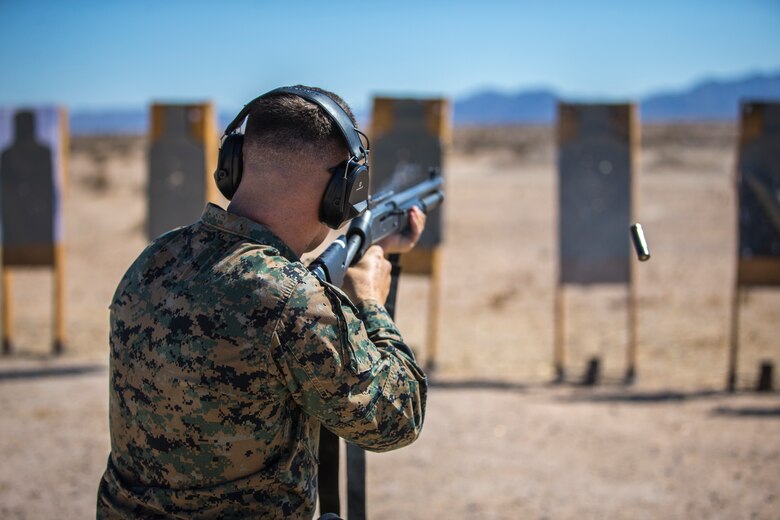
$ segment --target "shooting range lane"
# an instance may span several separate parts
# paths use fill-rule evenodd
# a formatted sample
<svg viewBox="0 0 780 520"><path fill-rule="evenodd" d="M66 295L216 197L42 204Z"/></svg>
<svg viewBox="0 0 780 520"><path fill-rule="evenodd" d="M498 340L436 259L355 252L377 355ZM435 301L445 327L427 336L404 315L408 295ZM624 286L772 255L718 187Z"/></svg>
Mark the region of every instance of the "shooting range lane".
<svg viewBox="0 0 780 520"><path fill-rule="evenodd" d="M755 511L767 518L776 508L776 463L779 456L776 395L652 400L657 391L723 390L736 245L734 174L737 132L735 125L647 126L642 131L640 220L646 231L654 257L636 270L641 324L638 380L633 391L651 400L600 401L557 399L578 389L550 389L551 309L556 276L556 186L553 131L548 128L458 130L448 164L441 345L437 377L442 381L487 381L489 385L431 389L429 412L420 442L407 449L371 458L368 471L369 511L372 519L392 518L392 507L414 508L413 518L445 517L471 511L475 517L510 518L525 517L582 518L581 510L603 518L619 510L634 518L706 516L742 517ZM108 454L107 415L103 403L108 373L91 375L0 381L0 405L12 421L0 421L0 448L6 456L0 472L0 504L18 504L23 514L0 512L3 518L89 517L94 514L94 491ZM106 362L109 300L122 273L145 244L146 137L79 137L73 140L70 189L64 212L68 243L67 286L69 345L64 361ZM623 375L624 291L571 289L568 327L579 332L566 347L573 374L580 376L593 349L615 349L615 364L605 363L603 371ZM751 289L741 321L743 340L739 356L746 383L753 383L758 360L767 357L780 364L776 346L780 309L777 290ZM18 350L42 357L50 352L49 336L50 288L45 273L21 269L14 282L29 287L16 301ZM400 285L398 325L411 345L424 345L428 279L409 275ZM625 468L634 468L642 481L627 478ZM515 392L500 388L506 380L521 389ZM617 386L584 392L618 392Z"/></svg>
<svg viewBox="0 0 780 520"><path fill-rule="evenodd" d="M613 389L577 389L542 386L458 385L432 386L425 431L419 441L408 448L372 457L366 477L371 519L471 517L505 519L547 517L566 520L586 517L651 519L656 518L738 518L756 513L758 518L769 518L776 507L776 465L767 462L780 458L780 439L775 435L779 411L776 397L739 394L617 392ZM15 420L0 422L0 451L5 455L0 476L0 518L86 518L94 516L95 485L105 466L108 444L107 368L89 364L59 361L40 371L40 364L27 361L4 366L2 373L49 372L35 377L0 378L0 407Z"/></svg>
<svg viewBox="0 0 780 520"><path fill-rule="evenodd" d="M0 453L4 454L0 474L0 518L34 519L39 518L89 518L95 516L95 500L97 485L110 448L108 421L108 371L105 364L61 359L44 363L21 359L6 359L0 369L0 404L5 418L0 423Z"/></svg>
<svg viewBox="0 0 780 520"><path fill-rule="evenodd" d="M780 454L780 441L775 434L780 409L776 398L744 395L729 398L722 395L615 392L543 387L500 388L452 384L432 388L425 434L411 447L378 457L368 470L369 501L373 518L442 518L453 517L502 519L533 518L577 519L586 518L740 518L744 517L771 518L776 510L776 479L773 463ZM740 469L735 468L734 460L740 460Z"/></svg>

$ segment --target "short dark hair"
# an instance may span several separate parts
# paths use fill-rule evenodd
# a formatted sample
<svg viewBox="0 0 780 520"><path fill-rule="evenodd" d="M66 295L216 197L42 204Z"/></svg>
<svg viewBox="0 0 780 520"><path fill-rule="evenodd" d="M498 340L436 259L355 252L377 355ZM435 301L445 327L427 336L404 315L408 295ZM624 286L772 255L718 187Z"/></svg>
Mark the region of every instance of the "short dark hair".
<svg viewBox="0 0 780 520"><path fill-rule="evenodd" d="M245 159L252 160L255 154L271 148L281 154L285 151L298 152L304 150L339 145L345 150L345 155L348 149L338 125L316 104L294 94L279 94L260 99L255 102L249 112L245 130L245 151L249 156ZM320 88L297 85L299 87L310 89L329 96L341 106L356 126L355 118L349 107L339 96Z"/></svg>

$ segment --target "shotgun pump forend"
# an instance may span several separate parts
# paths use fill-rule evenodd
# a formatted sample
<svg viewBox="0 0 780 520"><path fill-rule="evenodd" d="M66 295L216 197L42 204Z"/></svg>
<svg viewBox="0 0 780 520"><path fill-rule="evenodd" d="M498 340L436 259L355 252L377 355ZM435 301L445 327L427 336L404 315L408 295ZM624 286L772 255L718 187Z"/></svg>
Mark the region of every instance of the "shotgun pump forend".
<svg viewBox="0 0 780 520"><path fill-rule="evenodd" d="M404 232L409 226L409 213L412 207L416 206L426 213L438 207L445 198L442 190L443 180L437 169L432 169L430 178L398 193L388 190L370 198L368 208L363 214L352 221L346 233L331 243L321 255L311 262L308 268L317 277L338 287L342 286L346 270L352 265L360 260L368 248L388 236L397 232Z"/></svg>

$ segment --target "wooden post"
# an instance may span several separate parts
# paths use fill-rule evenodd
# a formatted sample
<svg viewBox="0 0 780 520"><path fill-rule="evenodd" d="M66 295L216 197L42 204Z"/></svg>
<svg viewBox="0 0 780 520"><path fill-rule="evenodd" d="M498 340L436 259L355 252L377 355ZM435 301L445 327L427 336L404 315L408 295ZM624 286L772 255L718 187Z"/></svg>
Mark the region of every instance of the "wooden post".
<svg viewBox="0 0 780 520"><path fill-rule="evenodd" d="M436 369L436 362L438 349L439 335L439 330L441 311L442 283L442 259L441 252L439 247L434 247L431 253L432 268L431 269L431 280L429 289L428 308L428 315L426 341L427 348L426 371L431 372Z"/></svg>
<svg viewBox="0 0 780 520"><path fill-rule="evenodd" d="M734 252L735 268L734 282L731 300L730 316L731 320L730 335L728 347L727 369L726 380L726 391L734 393L736 386L736 377L739 343L739 311L741 291L740 288L740 277L741 257L739 249L739 238ZM737 210L734 216L734 231L738 238L741 231L739 211L740 201L740 185L741 181L738 163L733 180L733 186L737 201ZM740 132L744 135L744 131Z"/></svg>
<svg viewBox="0 0 780 520"><path fill-rule="evenodd" d="M13 335L13 313L12 290L12 274L4 265L2 268L2 280L0 281L2 293L2 354L7 355L13 351L13 345L12 341Z"/></svg>
<svg viewBox="0 0 780 520"><path fill-rule="evenodd" d="M635 382L637 369L638 343L638 324L637 291L636 287L637 279L637 260L629 252L629 273L627 311L628 315L627 326L627 359L624 383L629 385ZM637 221L636 216L636 209L638 205L638 192L639 153L641 142L639 118L636 105L630 104L628 113L630 130L628 136L632 176L629 190L630 198L630 211L632 224ZM631 249L630 243L627 247Z"/></svg>
<svg viewBox="0 0 780 520"><path fill-rule="evenodd" d="M203 123L200 129L202 139L204 143L205 163L205 170L206 202L218 203L226 200L219 191L213 178L213 174L216 168L217 163L218 147L219 139L216 126L217 117L216 110L213 103L205 103L203 106Z"/></svg>
<svg viewBox="0 0 780 520"><path fill-rule="evenodd" d="M66 344L66 317L65 313L66 303L66 263L65 246L62 241L54 245L54 282L53 299L54 303L53 316L53 351L56 355L64 352ZM69 164L70 138L68 120L68 111L64 108L60 108L60 132L61 152L59 156L59 169L61 173L60 178L62 183L61 192L61 204L64 208L69 182ZM64 228L64 211L60 211L59 220L60 227Z"/></svg>
<svg viewBox="0 0 780 520"><path fill-rule="evenodd" d="M632 271L632 279L627 288L628 292L627 303L627 312L628 316L627 323L627 361L626 372L624 380L624 384L632 384L635 382L637 361L637 312L635 282L633 280L633 268Z"/></svg>
<svg viewBox="0 0 780 520"><path fill-rule="evenodd" d="M726 385L727 391L734 392L736 388L736 379L739 344L740 299L742 291L738 283L735 286L732 297L731 314L731 332L730 336Z"/></svg>
<svg viewBox="0 0 780 520"><path fill-rule="evenodd" d="M401 255L400 262L402 273L428 276L430 280L428 291L427 314L425 344L425 369L429 372L436 370L437 362L439 335L439 328L441 320L442 278L442 265L443 261L442 250L438 244L428 248L418 246L409 253Z"/></svg>
<svg viewBox="0 0 780 520"><path fill-rule="evenodd" d="M54 282L53 299L54 307L53 318L53 353L60 354L64 351L66 342L66 329L65 306L66 293L65 274L65 261L64 246L60 244L55 246Z"/></svg>
<svg viewBox="0 0 780 520"><path fill-rule="evenodd" d="M553 360L554 382L560 383L564 382L565 376L565 296L563 284L558 283L555 290L554 303L554 349Z"/></svg>

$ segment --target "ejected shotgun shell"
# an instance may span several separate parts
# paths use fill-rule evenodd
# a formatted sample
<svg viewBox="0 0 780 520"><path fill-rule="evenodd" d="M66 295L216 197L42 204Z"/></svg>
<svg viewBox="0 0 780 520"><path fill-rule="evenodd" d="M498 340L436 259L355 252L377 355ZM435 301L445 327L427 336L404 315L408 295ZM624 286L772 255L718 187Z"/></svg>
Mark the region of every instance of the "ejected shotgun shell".
<svg viewBox="0 0 780 520"><path fill-rule="evenodd" d="M647 261L650 257L650 253L643 231L641 224L635 223L630 228L632 241L636 251L637 256L640 261Z"/></svg>

